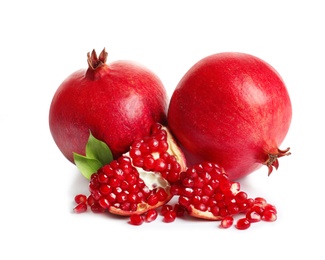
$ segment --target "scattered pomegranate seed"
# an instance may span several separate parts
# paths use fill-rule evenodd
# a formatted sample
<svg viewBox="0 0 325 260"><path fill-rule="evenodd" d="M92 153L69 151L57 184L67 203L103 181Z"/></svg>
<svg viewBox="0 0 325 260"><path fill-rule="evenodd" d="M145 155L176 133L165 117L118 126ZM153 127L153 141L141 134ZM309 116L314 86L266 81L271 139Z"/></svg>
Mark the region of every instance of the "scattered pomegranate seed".
<svg viewBox="0 0 325 260"><path fill-rule="evenodd" d="M228 228L232 226L233 224L234 219L233 218L232 216L228 216L224 218L221 220L221 222L220 226L223 228Z"/></svg>
<svg viewBox="0 0 325 260"><path fill-rule="evenodd" d="M145 215L145 221L147 222L151 222L155 220L156 220L156 219L158 215L157 211L154 209L150 209Z"/></svg>
<svg viewBox="0 0 325 260"><path fill-rule="evenodd" d="M238 219L236 224L236 228L240 230L244 230L249 228L251 224L249 220L246 218L240 218L242 219Z"/></svg>
<svg viewBox="0 0 325 260"><path fill-rule="evenodd" d="M257 222L259 222L262 218L260 214L253 210L249 210L246 214L246 218L252 223Z"/></svg>
<svg viewBox="0 0 325 260"><path fill-rule="evenodd" d="M266 221L272 222L276 220L277 218L277 216L275 212L271 210L267 209L269 210L264 210L262 218L265 222Z"/></svg>
<svg viewBox="0 0 325 260"><path fill-rule="evenodd" d="M185 212L185 208L179 204L177 202L174 206L174 209L172 209L176 212L176 216L178 217L180 217L184 216Z"/></svg>
<svg viewBox="0 0 325 260"><path fill-rule="evenodd" d="M78 204L76 204L78 205L74 207L73 211L76 213L82 213L86 211L87 211L87 204L82 202Z"/></svg>
<svg viewBox="0 0 325 260"><path fill-rule="evenodd" d="M134 214L130 216L130 224L135 225L141 225L144 221L144 219L143 215L135 214Z"/></svg>
<svg viewBox="0 0 325 260"><path fill-rule="evenodd" d="M163 216L163 221L167 223L173 222L176 218L176 212L173 210L169 210L171 211L167 211Z"/></svg>
<svg viewBox="0 0 325 260"><path fill-rule="evenodd" d="M77 195L76 195L74 199L77 204L84 203L88 202L87 201L87 196L83 194L79 194Z"/></svg>
<svg viewBox="0 0 325 260"><path fill-rule="evenodd" d="M162 206L160 212L161 215L163 216L169 211L173 210L173 206L168 204L166 204Z"/></svg>

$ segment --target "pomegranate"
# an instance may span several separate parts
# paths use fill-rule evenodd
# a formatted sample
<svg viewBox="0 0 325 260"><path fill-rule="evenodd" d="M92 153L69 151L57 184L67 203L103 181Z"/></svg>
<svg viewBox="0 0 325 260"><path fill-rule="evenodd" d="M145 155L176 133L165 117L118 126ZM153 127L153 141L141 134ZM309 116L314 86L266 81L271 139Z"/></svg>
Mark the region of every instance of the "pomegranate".
<svg viewBox="0 0 325 260"><path fill-rule="evenodd" d="M145 220L149 222L155 219L155 212L151 210L167 203L174 195L170 192L171 184L168 180L176 182L180 180L180 172L185 170L184 156L169 133L167 129L157 122L152 126L151 135L134 141L129 152L101 167L94 173L90 177L89 189L90 194L85 204L86 199L80 194L76 196L75 201L80 203L75 207L75 211L79 213L85 211L85 207L80 205L89 205L94 212L103 212L108 211L114 214L127 216L136 214L141 215L149 211L149 215L145 218L138 216L132 217L130 223L139 225Z"/></svg>
<svg viewBox="0 0 325 260"><path fill-rule="evenodd" d="M260 197L254 198L249 198L246 192L240 190L240 184L230 180L228 174L217 163L203 162L204 163L194 165L181 173L179 181L173 184L171 191L172 195L179 195L178 203L185 208L189 215L199 218L210 220L221 220L221 227L228 228L233 224L234 216L241 214L246 216L238 220L236 224L236 228L241 229L245 229L249 227L251 223L258 222L262 220L269 221L275 221L277 212L274 206L266 202L266 200Z"/></svg>
<svg viewBox="0 0 325 260"><path fill-rule="evenodd" d="M116 158L127 152L132 142L137 138L149 135L151 125L156 122L166 123L167 102L166 91L161 81L153 72L138 64L128 61L116 61L106 65L107 55L105 48L98 57L95 50L88 54L88 68L76 71L63 81L54 95L49 112L49 124L51 133L56 144L66 158L74 163L73 152L83 154L90 130L94 136L107 144Z"/></svg>
<svg viewBox="0 0 325 260"><path fill-rule="evenodd" d="M280 75L266 62L249 54L228 52L215 54L204 58L195 64L183 77L178 84L171 98L168 113L168 125L172 133L178 141L186 157L189 166L205 161L211 161L223 166L231 180L239 179L253 172L263 165L267 165L269 174L279 166L278 158L289 154L289 148L283 150L279 148L288 132L292 116L292 107L288 92Z"/></svg>

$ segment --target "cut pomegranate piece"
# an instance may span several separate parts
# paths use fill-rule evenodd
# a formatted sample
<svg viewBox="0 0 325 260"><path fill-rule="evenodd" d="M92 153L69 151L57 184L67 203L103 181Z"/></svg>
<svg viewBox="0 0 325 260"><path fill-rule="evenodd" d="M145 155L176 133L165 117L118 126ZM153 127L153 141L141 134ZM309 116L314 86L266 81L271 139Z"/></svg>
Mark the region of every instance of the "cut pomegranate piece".
<svg viewBox="0 0 325 260"><path fill-rule="evenodd" d="M183 154L168 131L167 128L158 123L152 126L152 131L150 136L134 141L128 153L114 160L98 169L97 172L91 175L89 186L90 195L87 200L93 212L103 212L108 211L114 214L125 215L141 214L165 204L171 199L173 195L170 191L171 186L169 182L178 181L180 177L180 173L186 166ZM76 199L86 201L85 196L77 195ZM154 216L149 215L147 221L150 221Z"/></svg>
<svg viewBox="0 0 325 260"><path fill-rule="evenodd" d="M180 174L180 178L178 182L172 185L171 189L173 193L179 195L178 202L182 206L187 210L188 214L194 217L211 220L221 220L220 227L227 228L232 225L234 220L233 216L242 213L247 216L235 224L238 229L245 229L249 227L251 223L257 222L262 219L266 221L272 221L276 220L276 210L274 206L267 203L265 199L260 197L253 199L248 197L247 193L240 190L240 184L229 180L228 176L221 166L215 163L204 162L204 163L195 165Z"/></svg>
<svg viewBox="0 0 325 260"><path fill-rule="evenodd" d="M194 166L181 173L180 180L176 185L178 186L179 204L186 208L190 215L204 219L219 220L223 219L226 216L239 213L243 203L248 199L241 194L238 198L238 202L236 199L236 195L239 191L239 183L230 181L224 170L216 164L210 163L202 163Z"/></svg>
<svg viewBox="0 0 325 260"><path fill-rule="evenodd" d="M96 173L91 176L89 187L90 192L96 203L98 203L100 207L114 214L123 215L141 214L152 208L158 207L164 204L170 200L172 196L169 191L170 187L169 183L159 174L155 174L154 172L141 171L133 166L130 157L123 156L118 159L113 161L109 164L99 169ZM110 189L110 192L105 192Z"/></svg>

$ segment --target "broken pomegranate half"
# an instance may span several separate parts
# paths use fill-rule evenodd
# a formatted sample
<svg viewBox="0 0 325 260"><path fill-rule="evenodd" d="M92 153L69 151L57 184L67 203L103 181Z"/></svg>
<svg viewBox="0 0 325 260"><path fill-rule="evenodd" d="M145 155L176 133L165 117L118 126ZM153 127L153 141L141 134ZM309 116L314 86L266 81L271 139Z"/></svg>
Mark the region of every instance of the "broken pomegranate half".
<svg viewBox="0 0 325 260"><path fill-rule="evenodd" d="M247 193L240 190L240 185L238 182L230 181L225 171L216 163L205 162L194 166L181 173L179 181L172 186L171 193L179 196L178 201L187 211L190 216L210 220L221 220L221 227L227 228L233 224L233 216L240 214L246 214L245 221L239 219L236 225L237 229L244 229L248 228L250 224L261 220L270 221L275 221L277 212L274 206L266 202L266 200L260 197L254 199L248 197ZM250 222L246 225L243 225L247 222Z"/></svg>
<svg viewBox="0 0 325 260"><path fill-rule="evenodd" d="M152 126L151 135L134 141L130 148L130 151L117 159L113 160L97 169L90 177L89 189L90 195L87 200L87 203L94 212L103 212L107 211L114 214L127 216L137 214L139 215L165 204L174 196L170 191L171 187L170 183L179 181L180 173L185 170L186 165L184 156L166 127L158 123ZM85 208L79 206L83 210Z"/></svg>
<svg viewBox="0 0 325 260"><path fill-rule="evenodd" d="M158 207L164 204L170 200L172 196L170 192L170 185L161 175L153 172L143 171L133 166L130 157L123 156L115 160L114 160L109 164L102 167L96 173L92 175L89 186L89 190L93 199L93 204L89 205L92 207L100 207L103 209L115 214L122 215L142 214L150 209Z"/></svg>

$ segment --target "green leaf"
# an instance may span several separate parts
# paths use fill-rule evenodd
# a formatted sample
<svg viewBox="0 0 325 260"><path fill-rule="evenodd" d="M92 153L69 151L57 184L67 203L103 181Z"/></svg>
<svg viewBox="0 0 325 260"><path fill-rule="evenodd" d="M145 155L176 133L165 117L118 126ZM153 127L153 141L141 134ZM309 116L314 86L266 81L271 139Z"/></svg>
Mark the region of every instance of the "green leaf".
<svg viewBox="0 0 325 260"><path fill-rule="evenodd" d="M73 153L74 159L74 161L77 167L82 174L85 178L90 179L91 175L96 172L97 172L98 169L102 167L102 163L95 159L85 157L87 156L80 155L76 153Z"/></svg>
<svg viewBox="0 0 325 260"><path fill-rule="evenodd" d="M113 156L111 151L107 145L107 144L97 139L93 136L91 132L90 133L87 144L85 150L86 156L75 153L73 153L75 163L77 167L84 177L90 180L91 175L96 172L100 168L106 164L109 164L113 160Z"/></svg>
<svg viewBox="0 0 325 260"><path fill-rule="evenodd" d="M104 165L107 164L112 161L113 157L111 151L107 145L107 144L97 139L93 136L91 132L86 146L86 157L88 158L95 159L101 162L103 166Z"/></svg>

